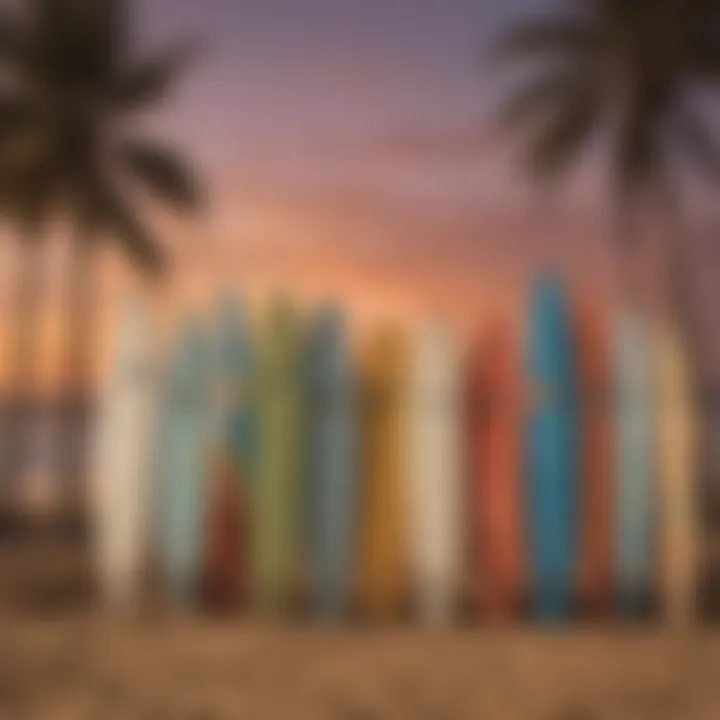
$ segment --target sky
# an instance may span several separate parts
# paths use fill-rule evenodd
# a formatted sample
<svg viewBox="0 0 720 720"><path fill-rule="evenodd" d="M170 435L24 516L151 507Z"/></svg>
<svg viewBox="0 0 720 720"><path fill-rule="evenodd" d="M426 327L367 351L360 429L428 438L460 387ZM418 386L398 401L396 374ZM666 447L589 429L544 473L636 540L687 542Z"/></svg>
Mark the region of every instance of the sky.
<svg viewBox="0 0 720 720"><path fill-rule="evenodd" d="M146 0L134 4L139 54L188 39L199 42L198 59L166 103L140 121L138 131L184 151L204 185L207 206L197 219L179 218L148 209L148 217L172 257L172 271L162 290L173 313L224 291L241 292L258 307L271 292L282 289L309 303L333 298L347 307L359 325L442 317L464 329L477 327L493 316L521 319L532 274L540 268L558 268L573 289L601 300L611 299L615 281L611 248L612 220L598 166L591 161L558 195L537 190L521 175L513 146L493 122L498 103L517 78L489 58L494 37L521 17L546 12L551 0ZM134 283L129 272L111 270L97 284L106 305L112 308ZM49 356L60 346L62 303L48 302L43 339ZM47 260L47 297L62 297L62 249ZM53 385L56 372L49 368L43 382ZM112 322L105 322L104 339L111 337ZM118 261L109 256L106 265L115 269ZM709 239L712 224L702 229Z"/></svg>
<svg viewBox="0 0 720 720"><path fill-rule="evenodd" d="M576 203L561 203L537 196L514 168L510 148L493 125L492 113L505 85L501 70L487 59L493 37L512 21L543 6L536 1L438 0L366 0L360 3L326 0L204 0L151 0L142 7L145 41L153 46L187 36L198 38L203 48L198 63L171 104L149 126L187 151L208 185L209 209L199 224L170 230L177 252L177 283L194 290L221 282L247 289L290 286L299 293L336 296L378 316L419 310L469 318L489 306L517 296L531 268L557 264L572 276L594 256L592 273L601 291L610 281L603 229L585 220L596 203L589 183L578 185ZM582 244L569 240L582 234Z"/></svg>

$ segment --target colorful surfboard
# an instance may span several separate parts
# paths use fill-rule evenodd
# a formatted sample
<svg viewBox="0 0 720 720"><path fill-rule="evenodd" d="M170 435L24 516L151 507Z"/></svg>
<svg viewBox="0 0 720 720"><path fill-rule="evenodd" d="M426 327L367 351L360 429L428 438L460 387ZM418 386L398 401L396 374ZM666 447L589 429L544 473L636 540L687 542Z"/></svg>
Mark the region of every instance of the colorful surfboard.
<svg viewBox="0 0 720 720"><path fill-rule="evenodd" d="M254 389L254 355L251 335L238 302L228 298L221 302L218 310L219 372L220 379L218 405L222 410L220 430L220 436L229 448L241 487L247 489L252 482L255 450L257 415L256 401Z"/></svg>
<svg viewBox="0 0 720 720"><path fill-rule="evenodd" d="M321 616L337 617L347 609L349 604L355 545L358 463L355 377L343 317L339 311L329 308L319 312L313 321L309 334L307 358L308 398L308 474L304 493L306 498L309 581L311 602L314 612Z"/></svg>
<svg viewBox="0 0 720 720"><path fill-rule="evenodd" d="M580 550L578 574L579 597L583 612L595 616L605 614L610 610L612 595L612 475L610 354L608 334L603 309L595 303L584 301L577 304L574 327L577 344L581 409L580 439L581 443L580 482Z"/></svg>
<svg viewBox="0 0 720 720"><path fill-rule="evenodd" d="M693 398L690 360L679 327L666 327L659 333L655 343L655 354L657 413L657 448L659 487L660 542L662 603L665 618L671 625L682 626L691 625L698 611L700 526L696 503L699 491L698 420Z"/></svg>
<svg viewBox="0 0 720 720"><path fill-rule="evenodd" d="M260 610L272 613L280 612L294 596L299 566L302 511L301 483L304 470L303 444L304 422L303 413L302 340L300 323L294 308L285 300L276 300L273 305L259 340L257 373L258 407L258 439L256 472L252 489L253 502L252 537L254 595Z"/></svg>
<svg viewBox="0 0 720 720"><path fill-rule="evenodd" d="M405 397L408 373L406 352L401 336L388 329L373 337L362 364L363 444L363 483L360 560L360 599L363 610L368 615L387 618L401 611L406 600L408 564L407 518L405 504L406 440Z"/></svg>
<svg viewBox="0 0 720 720"><path fill-rule="evenodd" d="M571 612L575 579L578 513L578 483L576 387L571 330L566 297L560 282L552 278L543 278L536 283L533 294L529 338L528 366L531 402L528 430L528 496L532 607L535 615L542 619L555 620L566 618Z"/></svg>
<svg viewBox="0 0 720 720"><path fill-rule="evenodd" d="M158 475L158 502L160 506L161 527L160 532L160 555L169 592L178 601L186 605L195 603L198 599L202 577L203 543L203 523L205 515L205 482L208 469L208 445L211 417L209 398L209 382L211 363L207 339L198 319L187 317L182 321L170 359L164 396Z"/></svg>
<svg viewBox="0 0 720 720"><path fill-rule="evenodd" d="M230 454L216 451L211 454L208 470L204 533L204 556L203 561L205 602L212 611L225 612L235 609L244 595L246 579L242 561L247 551L245 518L240 503L241 488Z"/></svg>
<svg viewBox="0 0 720 720"><path fill-rule="evenodd" d="M227 610L236 606L244 594L248 583L247 531L248 521L248 494L252 468L253 410L250 389L252 381L252 363L250 349L239 306L232 299L224 298L217 308L214 333L214 371L212 377L213 423L207 489L207 509L205 525L205 584L207 601L214 609Z"/></svg>
<svg viewBox="0 0 720 720"><path fill-rule="evenodd" d="M452 621L458 608L460 592L463 542L461 464L460 362L449 328L434 326L421 330L414 345L411 360L408 417L409 453L406 492L414 593L422 622L433 624L446 624Z"/></svg>
<svg viewBox="0 0 720 720"><path fill-rule="evenodd" d="M492 619L501 620L515 616L519 613L524 592L524 496L521 490L522 476L522 404L518 346L511 327L498 321L492 325L474 345L470 353L467 371L467 400L468 404L467 453L469 467L468 508L472 564L472 581L479 609Z"/></svg>
<svg viewBox="0 0 720 720"><path fill-rule="evenodd" d="M145 556L150 507L152 496L152 468L157 396L157 359L151 318L141 301L136 299L124 307L118 328L113 368L108 388L101 404L97 432L93 490L96 547L100 581L103 597L110 606L120 610L131 610L137 605L140 593L141 569Z"/></svg>
<svg viewBox="0 0 720 720"><path fill-rule="evenodd" d="M615 464L613 557L615 596L619 611L625 615L635 615L646 609L651 596L655 571L655 494L653 486L653 475L655 470L653 436L653 395L650 347L645 327L639 319L631 315L625 315L617 319L613 341Z"/></svg>

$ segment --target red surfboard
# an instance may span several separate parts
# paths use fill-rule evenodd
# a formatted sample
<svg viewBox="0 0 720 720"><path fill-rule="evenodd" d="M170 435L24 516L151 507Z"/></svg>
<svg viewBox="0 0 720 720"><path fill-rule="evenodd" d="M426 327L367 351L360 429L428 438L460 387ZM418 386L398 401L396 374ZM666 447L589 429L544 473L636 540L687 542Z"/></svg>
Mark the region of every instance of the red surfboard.
<svg viewBox="0 0 720 720"><path fill-rule="evenodd" d="M581 439L581 486L580 549L578 573L578 595L583 612L598 616L609 611L612 596L611 499L610 367L608 335L602 308L594 303L583 301L577 304L575 315L575 335L580 383Z"/></svg>
<svg viewBox="0 0 720 720"><path fill-rule="evenodd" d="M521 472L522 391L517 342L510 326L497 322L484 334L471 352L467 369L469 502L471 535L472 575L479 610L492 619L501 620L516 616L520 609L523 591L523 550Z"/></svg>
<svg viewBox="0 0 720 720"><path fill-rule="evenodd" d="M209 484L205 528L204 563L204 589L205 603L210 610L225 613L237 608L245 594L246 579L243 575L243 568L247 565L241 561L245 556L245 524L242 517L240 492L241 484L235 476L232 463L226 455L220 453L216 458Z"/></svg>

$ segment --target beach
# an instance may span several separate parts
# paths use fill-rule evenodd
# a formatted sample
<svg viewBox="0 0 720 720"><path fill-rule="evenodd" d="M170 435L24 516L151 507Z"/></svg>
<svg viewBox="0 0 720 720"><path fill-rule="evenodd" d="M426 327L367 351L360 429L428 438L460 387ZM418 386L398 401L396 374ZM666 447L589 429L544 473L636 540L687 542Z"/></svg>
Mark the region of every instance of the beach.
<svg viewBox="0 0 720 720"><path fill-rule="evenodd" d="M321 627L304 620L262 624L242 617L177 616L150 605L134 618L112 618L95 605L87 559L77 549L61 548L48 537L0 547L1 609L0 621L0 718L50 720L262 719L293 718L356 720L489 718L542 720L649 719L715 720L720 699L717 670L720 665L720 632L704 628L681 634L652 624L628 628L602 623L544 630L524 624L505 629L491 629L480 626L431 631L410 624Z"/></svg>

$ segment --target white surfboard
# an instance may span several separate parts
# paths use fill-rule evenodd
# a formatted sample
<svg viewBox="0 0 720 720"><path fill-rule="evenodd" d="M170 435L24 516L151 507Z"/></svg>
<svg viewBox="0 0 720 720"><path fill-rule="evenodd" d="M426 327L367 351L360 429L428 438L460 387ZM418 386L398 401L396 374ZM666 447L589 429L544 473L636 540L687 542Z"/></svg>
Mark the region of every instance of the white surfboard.
<svg viewBox="0 0 720 720"><path fill-rule="evenodd" d="M655 387L657 407L657 442L660 507L661 593L664 615L667 622L675 626L691 625L697 613L699 527L696 499L698 472L698 421L692 395L690 360L678 328L668 326L659 331L655 343Z"/></svg>
<svg viewBox="0 0 720 720"><path fill-rule="evenodd" d="M414 586L420 619L427 624L446 624L451 622L458 603L461 561L461 490L460 367L458 353L449 330L440 326L430 326L419 332L412 358L409 399L409 457L407 483L410 541Z"/></svg>
<svg viewBox="0 0 720 720"><path fill-rule="evenodd" d="M139 600L141 571L146 545L146 527L151 498L156 392L154 333L149 313L139 299L133 299L123 308L118 327L112 374L100 408L97 427L93 483L96 556L103 599L112 608L123 611L132 610Z"/></svg>

